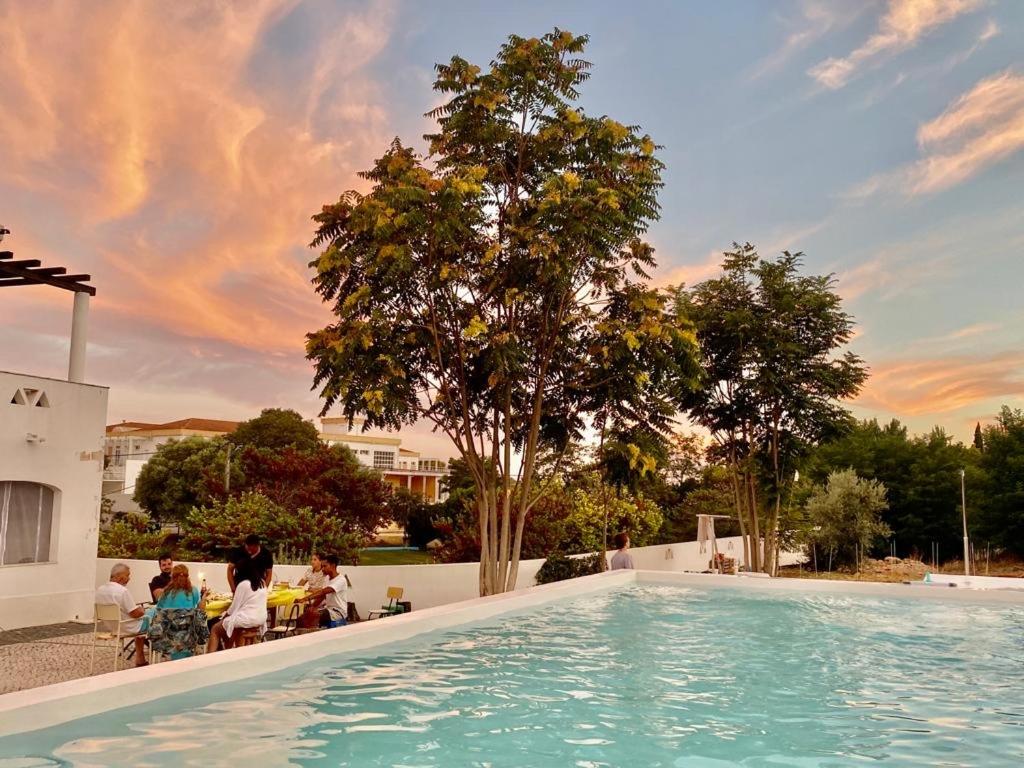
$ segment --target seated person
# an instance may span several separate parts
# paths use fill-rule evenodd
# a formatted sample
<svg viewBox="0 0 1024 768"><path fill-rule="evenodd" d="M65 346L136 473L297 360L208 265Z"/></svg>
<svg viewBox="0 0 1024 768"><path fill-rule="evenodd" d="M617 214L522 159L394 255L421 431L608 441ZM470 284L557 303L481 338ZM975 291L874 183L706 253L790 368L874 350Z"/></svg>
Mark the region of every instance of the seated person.
<svg viewBox="0 0 1024 768"><path fill-rule="evenodd" d="M268 591L263 581L263 575L257 572L256 568L250 560L239 565L236 575L236 585L232 602L218 623L213 626L207 649L208 654L217 651L222 645L226 648L232 648L240 637L242 630L265 627L267 616L267 599Z"/></svg>
<svg viewBox="0 0 1024 768"><path fill-rule="evenodd" d="M149 588L153 603L158 601L163 591L167 586L171 580L171 572L173 565L173 561L172 556L168 553L162 553L159 557L158 562L160 571L149 583Z"/></svg>
<svg viewBox="0 0 1024 768"><path fill-rule="evenodd" d="M117 563L111 569L109 582L97 588L94 602L99 605L116 605L120 607L121 622L121 636L135 635L135 666L146 666L145 653L145 637L144 633L148 627L148 619L143 608L137 606L126 586L130 579L130 567L123 563ZM107 627L108 631L116 632L117 627Z"/></svg>
<svg viewBox="0 0 1024 768"><path fill-rule="evenodd" d="M343 625L347 623L348 606L348 588L349 584L347 576L338 573L338 558L334 555L327 555L322 558L322 569L328 578L324 587L296 600L297 603L309 602L315 605L322 599L324 604L320 612L320 627Z"/></svg>
<svg viewBox="0 0 1024 768"><path fill-rule="evenodd" d="M622 532L615 535L614 541L618 551L612 556L610 570L625 569L635 569L634 563L632 557L628 552L630 543L628 533Z"/></svg>
<svg viewBox="0 0 1024 768"><path fill-rule="evenodd" d="M155 607L155 611L164 610L204 610L206 601L206 591L192 586L188 569L184 564L178 564L173 567L170 581L162 593ZM180 650L172 650L169 655L171 659L184 658L193 655L193 650L184 648ZM178 638L172 638L172 642L177 642Z"/></svg>
<svg viewBox="0 0 1024 768"><path fill-rule="evenodd" d="M301 579L298 583L300 587L304 586L310 591L315 591L323 588L327 581L327 577L322 568L322 562L319 554L312 554L310 562L310 566L306 571Z"/></svg>

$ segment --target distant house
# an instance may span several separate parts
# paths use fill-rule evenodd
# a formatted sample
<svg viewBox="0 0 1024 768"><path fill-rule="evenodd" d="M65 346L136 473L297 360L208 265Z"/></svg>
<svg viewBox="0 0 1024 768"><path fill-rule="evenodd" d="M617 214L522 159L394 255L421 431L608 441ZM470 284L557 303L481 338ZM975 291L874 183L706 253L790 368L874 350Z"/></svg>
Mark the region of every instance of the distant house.
<svg viewBox="0 0 1024 768"><path fill-rule="evenodd" d="M348 428L348 420L343 417L326 417L321 419L321 439L327 443L344 445L352 451L361 464L379 470L384 480L397 487L403 487L413 493L421 495L427 502L438 502L447 496L441 489L441 479L448 474L447 462L443 459L422 457L419 452L401 447L401 437L363 434L360 430L364 421L358 418L353 420L352 429Z"/></svg>
<svg viewBox="0 0 1024 768"><path fill-rule="evenodd" d="M142 467L159 447L173 440L180 440L191 437L213 438L231 434L241 422L196 418L187 418L160 424L124 421L107 427L104 442L103 494L106 498L113 499L115 510L134 510L135 506L131 499L135 482Z"/></svg>
<svg viewBox="0 0 1024 768"><path fill-rule="evenodd" d="M79 619L92 620L103 458L102 435L107 412L108 388L85 383L86 328L90 295L96 294L87 275L64 275L67 269L41 266L38 260L14 260L13 253L0 251L0 288L46 286L64 289L74 294L68 380L0 371L0 627L10 629Z"/></svg>

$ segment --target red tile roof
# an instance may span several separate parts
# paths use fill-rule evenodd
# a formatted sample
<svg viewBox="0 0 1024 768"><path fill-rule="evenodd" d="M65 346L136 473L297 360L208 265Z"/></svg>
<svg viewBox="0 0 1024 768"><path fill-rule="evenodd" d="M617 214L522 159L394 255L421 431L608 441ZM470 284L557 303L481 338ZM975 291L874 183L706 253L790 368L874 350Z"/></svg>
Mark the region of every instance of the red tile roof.
<svg viewBox="0 0 1024 768"><path fill-rule="evenodd" d="M161 424L134 422L123 422L105 427L108 435L116 432L121 432L167 430L185 430L227 433L232 433L241 423L236 421L217 420L197 418L188 418Z"/></svg>

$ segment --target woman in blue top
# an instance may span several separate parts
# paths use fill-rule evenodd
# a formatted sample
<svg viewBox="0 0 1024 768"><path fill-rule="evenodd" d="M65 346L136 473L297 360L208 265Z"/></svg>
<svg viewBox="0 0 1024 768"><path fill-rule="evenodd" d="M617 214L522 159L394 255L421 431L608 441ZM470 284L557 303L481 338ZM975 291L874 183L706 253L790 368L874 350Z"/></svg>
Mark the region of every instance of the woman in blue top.
<svg viewBox="0 0 1024 768"><path fill-rule="evenodd" d="M201 611L205 610L206 598L206 592L192 586L187 566L183 564L174 565L171 574L171 579L155 606L156 611L169 611L178 610L193 611L197 609ZM170 652L171 659L185 658L192 655L193 651L190 647ZM174 645L179 645L178 638L170 638ZM183 637L181 641L188 639Z"/></svg>

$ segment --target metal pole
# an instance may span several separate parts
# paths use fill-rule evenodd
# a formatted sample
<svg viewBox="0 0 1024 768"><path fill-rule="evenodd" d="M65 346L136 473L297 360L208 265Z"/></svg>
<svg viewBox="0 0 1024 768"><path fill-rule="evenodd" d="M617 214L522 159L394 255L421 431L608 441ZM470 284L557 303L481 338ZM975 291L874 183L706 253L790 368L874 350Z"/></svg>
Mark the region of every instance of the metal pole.
<svg viewBox="0 0 1024 768"><path fill-rule="evenodd" d="M966 576L971 576L970 561L970 551L966 515L965 477L965 470L961 468L960 473L961 481L962 503L963 534L964 552L964 567Z"/></svg>
<svg viewBox="0 0 1024 768"><path fill-rule="evenodd" d="M225 469L225 494L227 495L230 490L230 479L231 459L233 444L228 442L227 449L227 453Z"/></svg>

